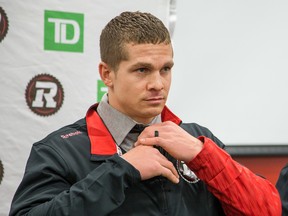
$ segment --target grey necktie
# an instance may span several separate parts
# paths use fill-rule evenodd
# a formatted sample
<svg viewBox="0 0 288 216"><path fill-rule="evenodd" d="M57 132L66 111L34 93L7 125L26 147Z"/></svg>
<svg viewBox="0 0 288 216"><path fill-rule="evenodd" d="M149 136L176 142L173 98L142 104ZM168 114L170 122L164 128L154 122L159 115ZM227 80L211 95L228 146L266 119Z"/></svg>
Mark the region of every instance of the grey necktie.
<svg viewBox="0 0 288 216"><path fill-rule="evenodd" d="M147 126L146 126L142 124L136 124L130 131L125 139L125 142L122 143L121 146L126 152L133 148L134 143L136 142L139 135Z"/></svg>

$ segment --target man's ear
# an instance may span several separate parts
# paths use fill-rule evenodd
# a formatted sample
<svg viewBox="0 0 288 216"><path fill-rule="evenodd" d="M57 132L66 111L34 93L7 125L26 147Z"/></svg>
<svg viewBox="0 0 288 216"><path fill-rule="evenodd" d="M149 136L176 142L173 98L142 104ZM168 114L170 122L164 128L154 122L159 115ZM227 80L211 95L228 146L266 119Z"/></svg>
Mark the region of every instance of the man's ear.
<svg viewBox="0 0 288 216"><path fill-rule="evenodd" d="M105 62L100 62L98 67L100 76L102 80L107 87L112 87L113 85L113 81L112 77L114 74L112 73L114 73L110 68Z"/></svg>

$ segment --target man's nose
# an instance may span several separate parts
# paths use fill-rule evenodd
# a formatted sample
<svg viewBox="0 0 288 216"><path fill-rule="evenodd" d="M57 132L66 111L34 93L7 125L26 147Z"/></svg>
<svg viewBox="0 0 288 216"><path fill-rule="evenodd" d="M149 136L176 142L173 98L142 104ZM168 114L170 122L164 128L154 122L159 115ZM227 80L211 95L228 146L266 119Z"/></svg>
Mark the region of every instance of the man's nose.
<svg viewBox="0 0 288 216"><path fill-rule="evenodd" d="M149 79L148 88L149 89L151 89L158 90L158 91L164 88L163 81L163 79L160 73L161 72L156 72L152 74L151 75Z"/></svg>

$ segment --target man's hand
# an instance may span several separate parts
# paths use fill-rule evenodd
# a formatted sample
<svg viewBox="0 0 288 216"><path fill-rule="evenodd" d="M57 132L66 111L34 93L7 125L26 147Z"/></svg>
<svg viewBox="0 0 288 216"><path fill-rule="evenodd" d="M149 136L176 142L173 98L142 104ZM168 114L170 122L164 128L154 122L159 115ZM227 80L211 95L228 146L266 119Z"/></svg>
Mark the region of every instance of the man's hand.
<svg viewBox="0 0 288 216"><path fill-rule="evenodd" d="M141 178L142 180L146 180L157 176L163 176L170 180L170 181L174 183L178 183L179 181L179 176L173 164L155 148L148 146L140 145L132 149L123 155L122 156L123 160L124 159L132 165L140 172Z"/></svg>
<svg viewBox="0 0 288 216"><path fill-rule="evenodd" d="M176 124L170 121L152 125L148 127L139 135L138 140L135 144L135 146L139 146L143 145L150 146L160 146L172 156L177 159L186 162L190 161L201 151L203 147L203 143L198 139L192 136L183 129ZM155 131L158 131L159 137L154 137Z"/></svg>

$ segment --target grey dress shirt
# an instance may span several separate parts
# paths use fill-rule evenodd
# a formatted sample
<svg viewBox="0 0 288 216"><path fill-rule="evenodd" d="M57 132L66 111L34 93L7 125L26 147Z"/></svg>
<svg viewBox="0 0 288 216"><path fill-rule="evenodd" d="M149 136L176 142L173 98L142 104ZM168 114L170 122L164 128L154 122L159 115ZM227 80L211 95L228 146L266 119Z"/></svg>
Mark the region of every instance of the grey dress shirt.
<svg viewBox="0 0 288 216"><path fill-rule="evenodd" d="M97 108L97 111L102 120L111 134L116 144L120 147L127 152L128 151L133 148L134 144L135 143L137 139L139 134L135 133L130 133L131 129L137 124L139 124L131 118L124 114L120 112L111 106L108 101L108 96L109 95L105 94L99 104ZM162 122L161 121L161 116L159 113L149 124L145 125L146 126Z"/></svg>

